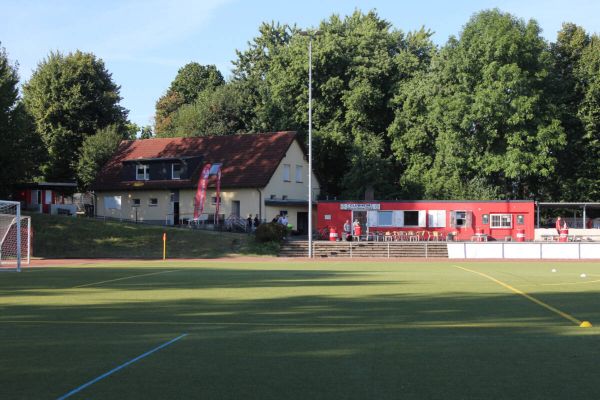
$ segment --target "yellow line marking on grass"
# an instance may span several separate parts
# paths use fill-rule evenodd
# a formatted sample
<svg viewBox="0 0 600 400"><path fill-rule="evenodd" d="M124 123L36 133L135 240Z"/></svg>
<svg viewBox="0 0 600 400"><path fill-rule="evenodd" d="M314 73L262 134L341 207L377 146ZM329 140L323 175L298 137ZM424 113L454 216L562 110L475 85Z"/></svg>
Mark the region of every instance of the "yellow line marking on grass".
<svg viewBox="0 0 600 400"><path fill-rule="evenodd" d="M538 305L547 309L551 311L573 323L579 326L584 322L580 320L532 296L497 279L487 274L459 266L454 266L456 268L479 275L496 283L522 296Z"/></svg>
<svg viewBox="0 0 600 400"><path fill-rule="evenodd" d="M163 271L151 273L136 275L119 278L108 280L80 285L72 287L73 288L79 288L92 286L112 282L124 280L131 279L139 277L155 275L169 273L178 271L180 270L170 270L168 271Z"/></svg>

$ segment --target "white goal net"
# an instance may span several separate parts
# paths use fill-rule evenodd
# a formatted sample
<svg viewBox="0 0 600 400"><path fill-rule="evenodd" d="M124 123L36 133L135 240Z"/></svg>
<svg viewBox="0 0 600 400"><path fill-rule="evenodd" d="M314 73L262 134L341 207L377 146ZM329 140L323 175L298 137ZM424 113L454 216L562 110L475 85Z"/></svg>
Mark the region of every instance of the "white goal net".
<svg viewBox="0 0 600 400"><path fill-rule="evenodd" d="M31 221L29 216L21 216L20 203L0 200L0 270L20 270L22 264L29 264L30 259L31 237Z"/></svg>

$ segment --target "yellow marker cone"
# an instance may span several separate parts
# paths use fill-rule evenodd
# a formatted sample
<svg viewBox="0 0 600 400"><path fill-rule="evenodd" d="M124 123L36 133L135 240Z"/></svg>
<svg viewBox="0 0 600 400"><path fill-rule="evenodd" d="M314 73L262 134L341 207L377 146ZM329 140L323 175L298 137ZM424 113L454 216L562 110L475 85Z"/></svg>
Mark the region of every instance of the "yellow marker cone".
<svg viewBox="0 0 600 400"><path fill-rule="evenodd" d="M581 321L580 327L584 328L588 328L592 327L592 324L588 321L583 321L582 323Z"/></svg>

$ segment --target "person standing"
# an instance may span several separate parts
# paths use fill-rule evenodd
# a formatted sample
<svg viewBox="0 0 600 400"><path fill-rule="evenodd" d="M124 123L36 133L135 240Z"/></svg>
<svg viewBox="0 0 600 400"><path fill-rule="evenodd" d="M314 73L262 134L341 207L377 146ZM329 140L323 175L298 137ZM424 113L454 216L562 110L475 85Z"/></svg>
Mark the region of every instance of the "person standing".
<svg viewBox="0 0 600 400"><path fill-rule="evenodd" d="M260 224L260 220L258 216L258 214L256 214L253 222L254 226L254 229L258 228L258 227Z"/></svg>
<svg viewBox="0 0 600 400"><path fill-rule="evenodd" d="M252 232L252 223L253 223L252 219L252 215L250 213L249 215L246 221L247 221L247 230L248 232Z"/></svg>
<svg viewBox="0 0 600 400"><path fill-rule="evenodd" d="M344 224L343 227L344 237L343 235L343 240L348 240L349 236L351 236L351 225L349 219L347 219Z"/></svg>
<svg viewBox="0 0 600 400"><path fill-rule="evenodd" d="M360 237L362 233L360 223L358 219L355 219L355 220L353 224L353 235L357 237Z"/></svg>
<svg viewBox="0 0 600 400"><path fill-rule="evenodd" d="M560 216L559 216L556 221L555 227L557 231L557 232L559 235L562 228L562 220Z"/></svg>

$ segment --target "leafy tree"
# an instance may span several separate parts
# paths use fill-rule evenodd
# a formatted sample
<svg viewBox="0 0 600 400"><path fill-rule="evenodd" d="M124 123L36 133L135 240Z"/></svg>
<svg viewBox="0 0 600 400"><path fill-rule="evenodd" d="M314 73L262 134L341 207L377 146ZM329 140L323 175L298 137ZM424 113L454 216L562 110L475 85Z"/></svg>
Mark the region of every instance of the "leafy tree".
<svg viewBox="0 0 600 400"><path fill-rule="evenodd" d="M193 102L199 93L207 89L213 89L225 83L223 76L214 65L208 65L204 66L194 62L187 64L179 70L177 75L171 85L169 91L181 94L186 104Z"/></svg>
<svg viewBox="0 0 600 400"><path fill-rule="evenodd" d="M79 186L82 190L87 190L96 178L97 174L102 167L111 157L117 149L120 143L124 138L122 131L117 125L111 125L100 130L94 135L88 136L84 141L81 149L77 167L77 178Z"/></svg>
<svg viewBox="0 0 600 400"><path fill-rule="evenodd" d="M69 180L75 178L75 171L81 145L86 137L111 124L123 125L126 123L127 111L118 104L120 100L119 87L112 80L112 76L106 69L102 60L97 59L93 54L77 51L66 56L58 52L52 53L38 65L31 78L23 87L25 106L35 121L36 129L48 150L49 158L42 171L47 180Z"/></svg>
<svg viewBox="0 0 600 400"><path fill-rule="evenodd" d="M274 130L273 122L278 118L274 113L278 110L271 106L269 84L267 80L272 62L289 43L292 36L292 30L289 25L271 22L261 24L258 36L248 43L248 49L244 51L236 50L237 59L233 61L234 67L232 80L236 85L245 116L249 116L247 123L249 131L265 131Z"/></svg>
<svg viewBox="0 0 600 400"><path fill-rule="evenodd" d="M429 198L462 198L466 192L482 198L498 193L500 197L523 198L535 196L544 191L540 183L553 176L558 162L556 154L565 146L565 134L548 95L550 59L546 43L540 35L540 29L535 21L525 22L498 10L489 10L477 14L465 25L459 39L452 38L432 61L430 70L417 76L396 99L396 118L389 131L396 156L405 169L400 182Z"/></svg>
<svg viewBox="0 0 600 400"><path fill-rule="evenodd" d="M237 84L230 83L213 89L207 89L200 94L194 103L182 106L173 116L172 123L172 136L187 136L223 135L247 132L248 128L244 121L244 109L242 100L237 90Z"/></svg>
<svg viewBox="0 0 600 400"><path fill-rule="evenodd" d="M183 96L177 92L169 91L157 101L156 105L155 122L154 129L157 135L158 136L171 134L173 130L172 121L173 116L185 102Z"/></svg>
<svg viewBox="0 0 600 400"><path fill-rule="evenodd" d="M37 173L37 167L39 160L43 160L43 152L39 138L35 133L33 124L19 99L18 92L18 84L19 80L16 65L11 64L4 48L0 46L0 196L7 196L11 191L12 185L21 181L26 181L34 177Z"/></svg>
<svg viewBox="0 0 600 400"><path fill-rule="evenodd" d="M159 135L172 135L173 131L172 120L173 114L186 104L192 104L201 92L214 89L224 84L225 82L222 75L214 65L208 65L204 66L195 62L187 64L179 70L175 78L166 93L157 101L155 117L155 132Z"/></svg>
<svg viewBox="0 0 600 400"><path fill-rule="evenodd" d="M579 200L597 201L600 196L600 182L598 178L598 171L600 171L600 39L599 35L593 35L582 53L580 61L575 70L575 76L581 89L583 96L577 111L577 116L583 125L583 133L578 153L573 160L580 160L578 172L577 186L573 192L578 194Z"/></svg>
<svg viewBox="0 0 600 400"><path fill-rule="evenodd" d="M140 133L140 139L149 139L155 136L154 135L154 134L151 126L147 125L149 126L142 127Z"/></svg>
<svg viewBox="0 0 600 400"><path fill-rule="evenodd" d="M584 89L578 82L575 72L580 62L581 56L591 40L583 28L571 23L565 23L558 33L556 42L549 45L552 56L553 68L550 78L549 92L553 102L557 107L557 116L560 120L566 134L567 144L563 150L557 154L559 162L556 173L546 184L549 199L566 200L572 196L578 196L577 184L584 159L580 157L583 143L584 130L583 125L577 114L584 95ZM577 200L576 197L569 200Z"/></svg>
<svg viewBox="0 0 600 400"><path fill-rule="evenodd" d="M393 196L398 190L393 183L397 168L391 156L390 143L386 131L394 116L391 102L399 85L419 70L426 67L435 48L430 40L431 33L423 29L406 35L373 12L365 14L358 11L344 19L334 16L319 25L320 34L313 41L313 86L314 160L325 190L330 194L356 197L374 189L377 197ZM307 121L308 38L295 32L288 46L282 47L271 61L266 80L269 92L267 108L271 119L268 125L276 129L293 129L306 133Z"/></svg>

